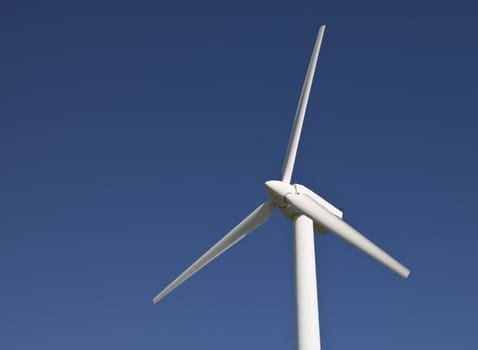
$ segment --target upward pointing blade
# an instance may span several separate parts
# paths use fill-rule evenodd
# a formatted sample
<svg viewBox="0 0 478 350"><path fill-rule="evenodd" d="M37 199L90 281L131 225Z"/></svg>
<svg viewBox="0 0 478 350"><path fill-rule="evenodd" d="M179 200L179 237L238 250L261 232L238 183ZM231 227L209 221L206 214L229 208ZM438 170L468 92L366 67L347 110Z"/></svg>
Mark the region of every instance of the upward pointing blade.
<svg viewBox="0 0 478 350"><path fill-rule="evenodd" d="M304 194L288 194L285 200L298 210L306 215L319 224L361 250L398 274L404 278L409 276L410 271L396 260L341 219L331 213L311 198Z"/></svg>
<svg viewBox="0 0 478 350"><path fill-rule="evenodd" d="M282 171L283 176L282 181L288 183L290 183L294 166L297 151L302 127L305 113L308 101L312 83L315 71L320 49L325 29L325 25L322 25L319 30L310 62L308 68L299 101L289 141L288 147L284 161Z"/></svg>
<svg viewBox="0 0 478 350"><path fill-rule="evenodd" d="M189 267L153 299L154 304L156 303L197 272L217 257L265 222L269 217L274 209L275 205L271 200L262 204L227 234Z"/></svg>

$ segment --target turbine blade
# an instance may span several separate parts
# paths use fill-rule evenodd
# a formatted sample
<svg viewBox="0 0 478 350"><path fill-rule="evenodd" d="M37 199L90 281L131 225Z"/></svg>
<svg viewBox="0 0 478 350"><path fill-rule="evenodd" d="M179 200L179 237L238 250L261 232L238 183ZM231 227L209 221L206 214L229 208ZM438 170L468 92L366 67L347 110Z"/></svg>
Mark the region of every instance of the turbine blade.
<svg viewBox="0 0 478 350"><path fill-rule="evenodd" d="M404 278L409 276L410 271L396 260L345 222L325 209L325 208L305 194L287 194L286 201L299 211L303 213L322 226L329 230L375 259L395 272Z"/></svg>
<svg viewBox="0 0 478 350"><path fill-rule="evenodd" d="M297 108L286 154L283 165L282 172L283 177L282 182L290 183L294 166L297 151L302 127L311 87L318 58L323 36L325 31L325 25L322 25L319 30L314 47L311 59L308 68Z"/></svg>
<svg viewBox="0 0 478 350"><path fill-rule="evenodd" d="M262 204L258 207L248 216L235 227L189 267L173 281L162 291L154 297L153 301L154 305L156 303L197 272L209 263L258 227L267 221L276 205L271 200Z"/></svg>

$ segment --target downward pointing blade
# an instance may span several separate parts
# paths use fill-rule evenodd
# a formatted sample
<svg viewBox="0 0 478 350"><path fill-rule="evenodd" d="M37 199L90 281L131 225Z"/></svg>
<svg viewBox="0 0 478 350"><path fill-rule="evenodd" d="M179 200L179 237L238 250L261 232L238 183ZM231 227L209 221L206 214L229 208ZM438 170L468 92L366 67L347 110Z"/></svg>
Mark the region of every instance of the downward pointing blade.
<svg viewBox="0 0 478 350"><path fill-rule="evenodd" d="M304 194L288 194L285 200L298 210L306 215L319 224L361 250L392 270L404 278L409 276L410 271L404 266L349 225L339 218L327 211L326 209L311 198Z"/></svg>
<svg viewBox="0 0 478 350"><path fill-rule="evenodd" d="M189 267L153 299L153 303L156 303L172 291L197 272L217 257L265 222L269 217L274 209L275 205L271 200L262 204L227 234Z"/></svg>
<svg viewBox="0 0 478 350"><path fill-rule="evenodd" d="M314 47L308 68L298 104L294 121L290 136L288 147L284 161L282 172L283 175L282 182L290 183L294 166L297 151L302 127L312 84L321 45L325 29L325 25L322 25L319 30Z"/></svg>

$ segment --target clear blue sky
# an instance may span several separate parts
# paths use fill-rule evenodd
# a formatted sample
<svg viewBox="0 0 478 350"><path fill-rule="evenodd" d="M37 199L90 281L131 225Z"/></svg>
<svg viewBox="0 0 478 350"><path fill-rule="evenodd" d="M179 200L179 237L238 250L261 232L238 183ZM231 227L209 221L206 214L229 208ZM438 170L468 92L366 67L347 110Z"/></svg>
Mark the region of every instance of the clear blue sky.
<svg viewBox="0 0 478 350"><path fill-rule="evenodd" d="M279 178L293 116L317 30L325 22L327 28L306 118L293 180L306 185L345 210L345 219L412 269L410 280L403 280L333 235L316 237L322 349L475 349L478 306L476 200L478 193L478 82L477 8L473 1L208 1L167 2L119 1L38 2L2 1L0 9L0 349L293 349L295 343L291 224L277 212L265 225L153 307L151 298L265 198L264 181Z"/></svg>

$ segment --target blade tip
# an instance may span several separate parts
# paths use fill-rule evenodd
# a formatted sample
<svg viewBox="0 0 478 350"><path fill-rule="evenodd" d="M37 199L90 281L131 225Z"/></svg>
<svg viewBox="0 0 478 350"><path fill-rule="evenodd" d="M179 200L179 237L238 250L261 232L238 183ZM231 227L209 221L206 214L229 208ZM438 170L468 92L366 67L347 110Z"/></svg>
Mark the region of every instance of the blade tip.
<svg viewBox="0 0 478 350"><path fill-rule="evenodd" d="M155 304L159 302L161 300L162 296L158 295L154 297L152 301L154 305Z"/></svg>
<svg viewBox="0 0 478 350"><path fill-rule="evenodd" d="M408 279L410 274L410 270L404 267L402 267L401 271L399 273L400 276L405 279Z"/></svg>

